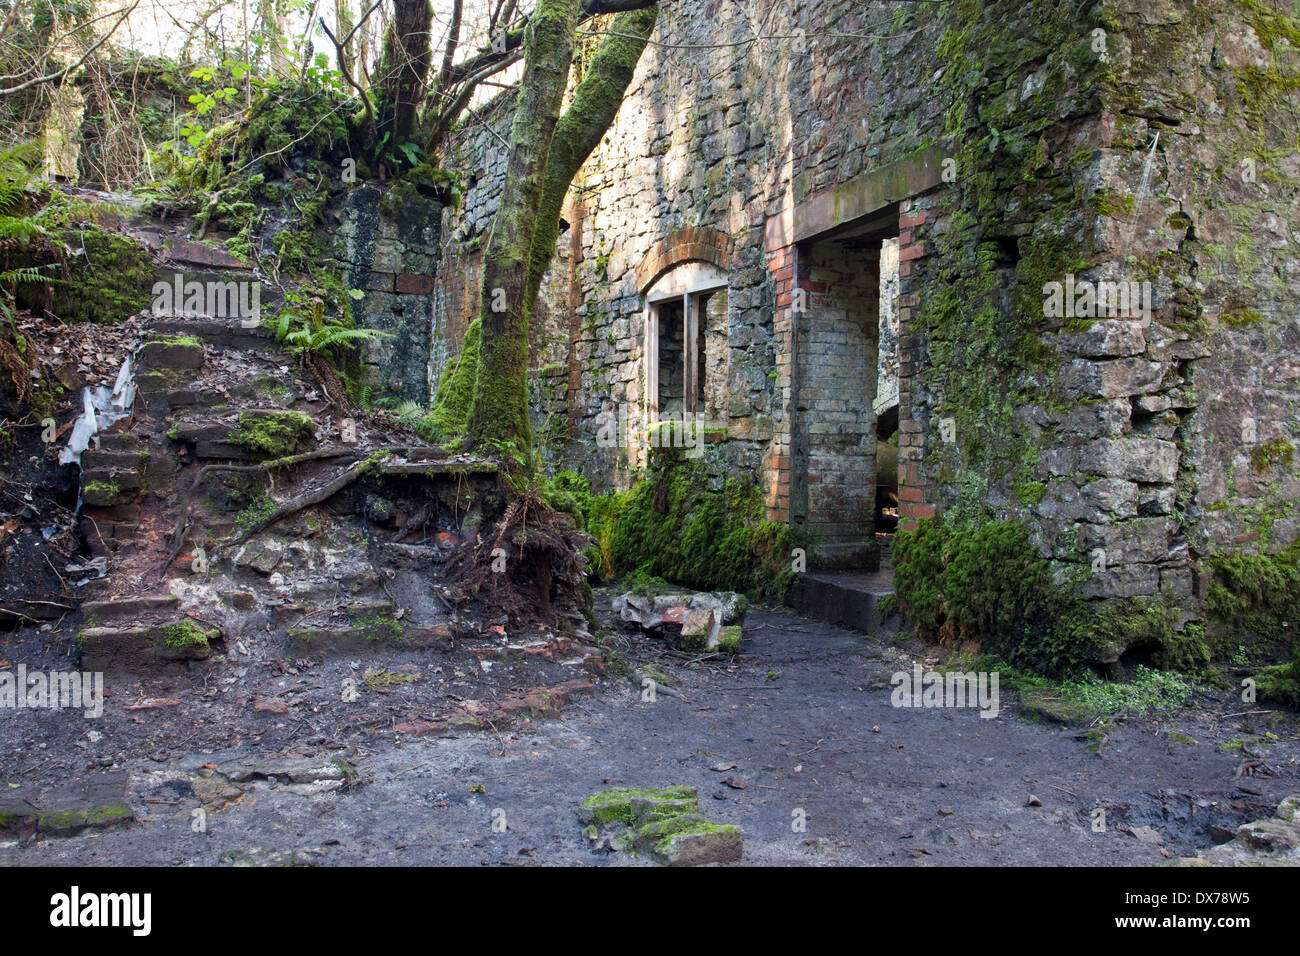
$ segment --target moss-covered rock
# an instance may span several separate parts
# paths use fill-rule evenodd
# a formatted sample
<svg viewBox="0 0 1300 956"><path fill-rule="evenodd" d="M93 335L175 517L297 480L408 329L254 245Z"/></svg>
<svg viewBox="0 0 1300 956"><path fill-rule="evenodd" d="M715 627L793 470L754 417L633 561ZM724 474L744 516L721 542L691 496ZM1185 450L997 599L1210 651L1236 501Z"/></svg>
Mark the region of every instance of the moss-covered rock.
<svg viewBox="0 0 1300 956"><path fill-rule="evenodd" d="M159 277L148 252L141 243L131 238L95 227L65 230L56 237L70 250L68 274L52 286L51 311L65 321L116 324L147 308L151 302L153 285Z"/></svg>
<svg viewBox="0 0 1300 956"><path fill-rule="evenodd" d="M577 810L578 821L585 825L584 834L591 843L629 851L650 853L661 864L679 866L741 860L743 845L740 829L733 825L712 823L699 812L697 793L693 787L678 786L646 790L624 788L602 791L586 799Z"/></svg>
<svg viewBox="0 0 1300 956"><path fill-rule="evenodd" d="M245 412L239 416L237 428L228 433L225 439L228 443L248 448L269 459L279 459L295 452L315 434L315 426L311 419L303 413L291 411L271 412Z"/></svg>

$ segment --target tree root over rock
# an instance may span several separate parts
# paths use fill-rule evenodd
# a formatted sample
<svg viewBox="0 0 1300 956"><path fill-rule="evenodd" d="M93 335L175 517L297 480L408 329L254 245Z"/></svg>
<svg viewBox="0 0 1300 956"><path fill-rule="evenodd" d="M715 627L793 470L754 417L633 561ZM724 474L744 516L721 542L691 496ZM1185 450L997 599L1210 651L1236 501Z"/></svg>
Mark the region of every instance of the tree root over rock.
<svg viewBox="0 0 1300 956"><path fill-rule="evenodd" d="M572 517L549 508L534 488L512 496L506 510L489 535L477 534L473 542L449 562L453 582L465 595L477 599L486 609L504 613L516 623L534 622L550 625L558 624L554 604L573 610L589 607L590 600L584 576L582 550L591 540L573 527Z"/></svg>
<svg viewBox="0 0 1300 956"><path fill-rule="evenodd" d="M180 515L172 539L172 550L159 569L160 576L164 575L183 547L188 524L188 514L191 501L202 480L210 473L261 473L302 464L311 461L352 457L354 462L324 485L300 495L280 506L270 515L249 526L234 540L222 543L218 547L238 545L265 528L302 509L323 502L370 472L382 457L407 451L404 445L374 449L339 448L305 453L254 465L211 464L201 469L182 500ZM364 460L356 461L363 454L367 456Z"/></svg>

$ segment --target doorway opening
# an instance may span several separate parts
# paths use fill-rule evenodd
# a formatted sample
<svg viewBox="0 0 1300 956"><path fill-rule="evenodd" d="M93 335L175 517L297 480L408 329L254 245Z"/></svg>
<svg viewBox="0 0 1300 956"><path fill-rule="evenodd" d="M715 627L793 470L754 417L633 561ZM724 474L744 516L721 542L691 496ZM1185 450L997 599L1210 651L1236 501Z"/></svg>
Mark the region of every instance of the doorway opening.
<svg viewBox="0 0 1300 956"><path fill-rule="evenodd" d="M807 531L813 543L810 558L821 568L876 569L897 521L898 456L897 451L897 266L898 206L894 206L800 244L800 286L810 293L798 326L796 425L792 450L792 520Z"/></svg>

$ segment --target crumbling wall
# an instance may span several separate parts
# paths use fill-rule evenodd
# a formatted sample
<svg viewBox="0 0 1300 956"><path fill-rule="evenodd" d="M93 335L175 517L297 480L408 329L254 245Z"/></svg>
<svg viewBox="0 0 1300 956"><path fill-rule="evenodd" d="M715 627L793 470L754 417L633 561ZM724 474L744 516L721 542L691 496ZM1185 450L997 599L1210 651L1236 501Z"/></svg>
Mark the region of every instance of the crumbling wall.
<svg viewBox="0 0 1300 956"><path fill-rule="evenodd" d="M357 325L387 333L386 337L367 344L365 361L372 398L387 396L427 403L436 389L436 381L431 379L431 358L435 353L437 307L440 301L434 279L438 264L443 203L406 183L390 189L374 184L361 184L342 194L332 210L335 258L343 272L346 287L365 293L352 307Z"/></svg>
<svg viewBox="0 0 1300 956"><path fill-rule="evenodd" d="M682 261L708 261L727 272L727 417L704 457L716 475L758 476L770 517L796 523L817 498L807 489L830 476L862 474L871 443L847 441L801 456L814 434L848 435L818 394L835 388L829 371L856 358L820 310L861 276L818 276L818 250L860 213L893 214L898 240L899 497L904 529L941 512L956 519L1021 521L1058 582L1094 598L1164 598L1185 622L1198 614L1201 556L1231 546L1279 548L1300 533L1293 462L1297 417L1297 150L1296 15L1284 0L1029 2L958 0L942 5L868 5L833 1L796 9L762 3L742 17L728 0L697 0L665 9L615 124L575 183L547 292L547 396L556 407L563 384L570 427L553 460L578 462L597 484L625 485L645 459L634 441L612 449L595 441L603 421L622 411L639 427L646 369L643 293ZM473 126L457 152L473 180L443 260L472 273L474 244L488 226L502 158L491 132ZM1073 300L1085 282L1134 293L1130 302ZM786 39L734 46L753 35L751 21ZM477 302L471 282L446 297Z"/></svg>
<svg viewBox="0 0 1300 956"><path fill-rule="evenodd" d="M633 441L612 449L594 441L608 415L627 415L633 439L647 426L641 408L645 370L643 301L645 286L673 263L656 262L664 242L693 230L719 234L717 255L698 253L696 259L720 261L727 272L727 356L712 355L705 389L717 398L709 403L710 449L718 474L743 474L774 486L788 467L792 393L778 368L783 348L776 326L779 283L771 274L765 232L768 221L805 196L890 162L938 130L943 110L923 95L925 78L932 72L939 28L931 14L835 0L808 10L763 3L758 21L730 0L677 4L664 10L615 123L574 184L543 303L547 314L533 324L544 347L533 361L559 381L558 365L567 365L568 438L556 461L578 463L601 485L626 486L647 452ZM466 186L459 209L446 213L444 254L439 272L441 348L451 352L477 307L480 249L500 192L508 102L469 121L446 161ZM754 21L768 24L759 32L782 37L739 46L754 35ZM688 244L704 248L709 240L693 236Z"/></svg>
<svg viewBox="0 0 1300 956"><path fill-rule="evenodd" d="M1243 549L1276 552L1300 536L1300 482L1294 467L1294 449L1300 438L1300 264L1300 11L1286 1L1209 2L1173 9L1140 0L1118 0L1111 6L1121 37L1114 64L1117 86L1107 112L1109 140L1103 174L1107 193L1117 210L1103 237L1113 257L1132 258L1156 286L1160 307L1154 327L1146 330L1144 358L1165 364L1167 380L1180 382L1135 402L1133 420L1144 433L1177 443L1180 459L1175 508L1185 525L1188 545L1195 554Z"/></svg>

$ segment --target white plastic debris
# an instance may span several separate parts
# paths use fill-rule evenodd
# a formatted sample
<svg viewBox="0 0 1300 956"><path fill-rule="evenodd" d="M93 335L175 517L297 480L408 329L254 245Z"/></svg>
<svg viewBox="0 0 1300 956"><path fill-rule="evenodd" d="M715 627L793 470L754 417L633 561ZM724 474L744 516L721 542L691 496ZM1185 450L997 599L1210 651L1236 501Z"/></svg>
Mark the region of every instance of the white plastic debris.
<svg viewBox="0 0 1300 956"><path fill-rule="evenodd" d="M83 410L74 425L68 444L61 452L59 461L61 465L74 462L80 464L82 453L86 450L101 428L107 428L127 415L133 403L136 392L132 360L129 355L124 361L111 390L104 386L83 389Z"/></svg>

